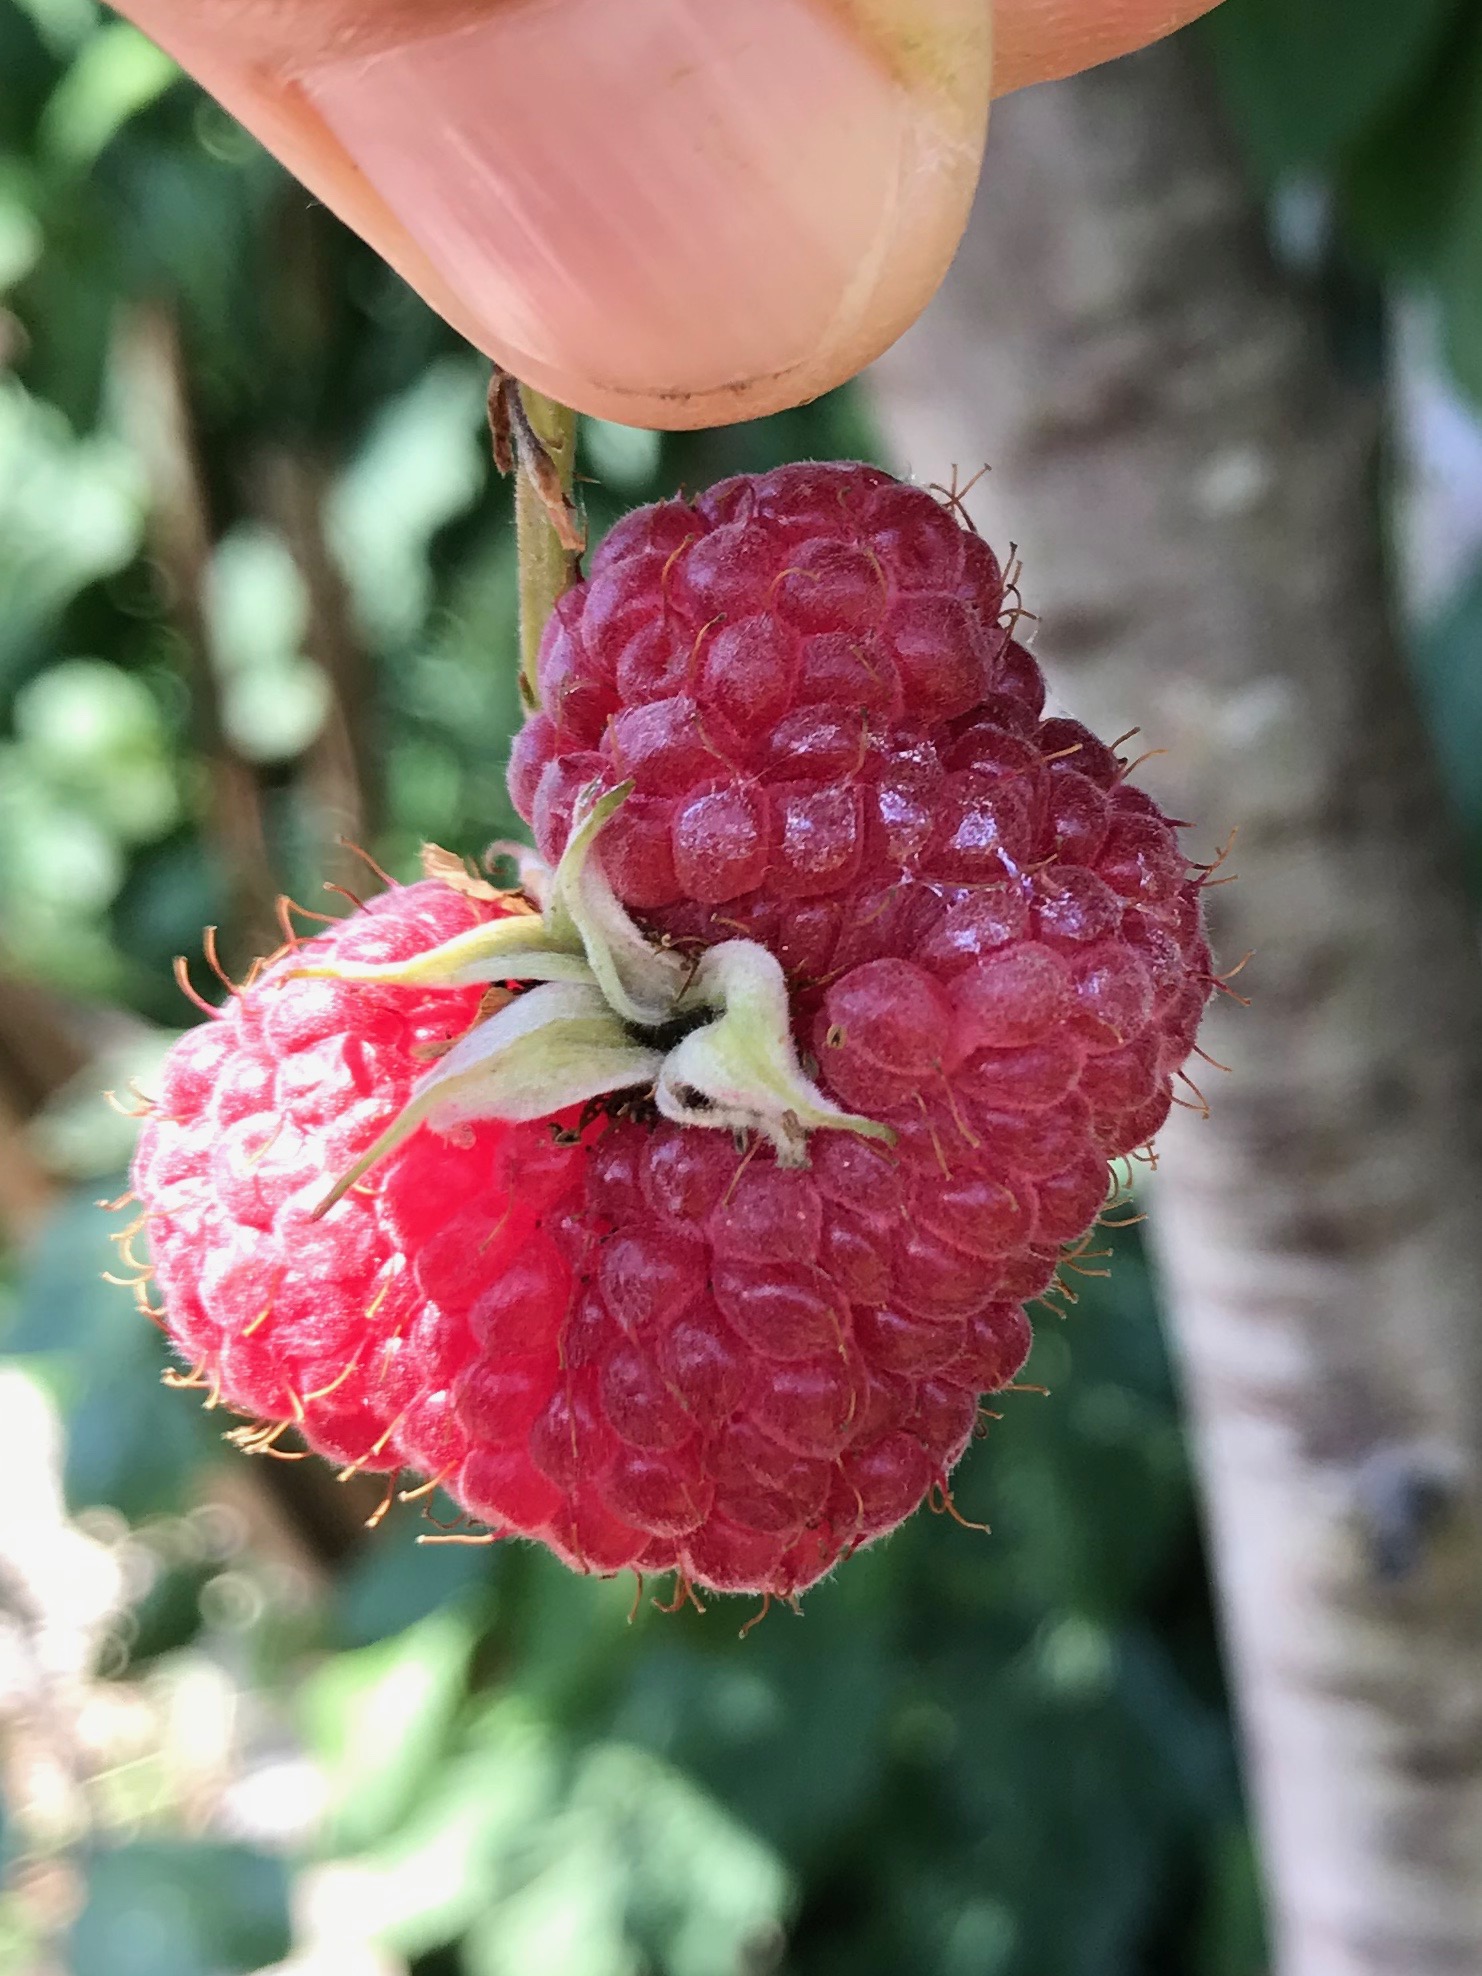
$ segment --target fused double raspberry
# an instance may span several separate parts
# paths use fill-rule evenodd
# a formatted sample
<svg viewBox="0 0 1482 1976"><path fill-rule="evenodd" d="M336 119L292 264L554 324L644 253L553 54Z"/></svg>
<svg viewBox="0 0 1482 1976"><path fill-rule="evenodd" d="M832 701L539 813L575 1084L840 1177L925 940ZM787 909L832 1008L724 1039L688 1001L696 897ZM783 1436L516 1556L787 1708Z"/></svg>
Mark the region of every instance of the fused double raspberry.
<svg viewBox="0 0 1482 1976"><path fill-rule="evenodd" d="M1198 888L1171 825L1111 751L1073 721L1046 718L1040 669L1014 637L999 564L931 497L868 467L806 465L637 512L612 532L549 626L539 665L542 708L517 739L511 787L557 877L538 919L525 899L473 898L437 880L399 888L272 966L173 1054L135 1166L168 1331L203 1382L273 1435L285 1423L337 1462L435 1477L483 1525L538 1538L579 1569L665 1571L716 1589L794 1594L942 1487L975 1430L980 1396L1012 1381L1031 1342L1026 1314L1105 1204L1109 1163L1144 1146L1163 1121L1213 981Z"/></svg>

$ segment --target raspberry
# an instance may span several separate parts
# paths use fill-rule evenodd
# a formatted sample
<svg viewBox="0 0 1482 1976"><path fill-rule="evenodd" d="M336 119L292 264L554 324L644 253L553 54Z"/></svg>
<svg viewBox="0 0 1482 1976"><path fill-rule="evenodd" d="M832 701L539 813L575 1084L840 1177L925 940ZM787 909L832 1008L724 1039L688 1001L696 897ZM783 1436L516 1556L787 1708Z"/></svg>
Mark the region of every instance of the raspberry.
<svg viewBox="0 0 1482 1976"><path fill-rule="evenodd" d="M226 1401L347 1464L427 1474L495 1533L534 1536L578 1569L664 1571L718 1590L794 1594L942 1489L976 1427L979 1395L1011 1382L1031 1343L1026 1311L1103 1207L1110 1161L1139 1149L1162 1122L1212 981L1196 881L1156 803L1127 785L1123 762L1074 721L1044 718L1044 680L1005 619L1003 577L990 551L930 497L867 467L810 465L724 483L694 504L660 503L619 523L550 622L540 658L543 707L516 740L510 785L556 875L544 918L434 882L398 888L268 971L174 1053L135 1165L171 1337Z"/></svg>
<svg viewBox="0 0 1482 1976"><path fill-rule="evenodd" d="M528 1284L534 1235L548 1212L580 1191L582 1154L555 1147L545 1127L479 1123L459 1146L425 1133L412 1138L378 1173L375 1191L354 1189L329 1218L316 1219L327 1176L365 1150L399 1111L430 1057L476 1018L480 992L355 987L324 980L283 982L289 967L309 959L400 961L463 931L491 914L444 883L393 888L333 930L280 959L212 1021L188 1033L168 1057L156 1107L142 1128L133 1166L169 1335L211 1394L270 1425L294 1424L310 1446L337 1463L388 1471L414 1460L414 1448L428 1442L420 1467L441 1468L454 1439L443 1380L467 1360L464 1339L492 1285Z"/></svg>
<svg viewBox="0 0 1482 1976"><path fill-rule="evenodd" d="M1003 575L990 550L930 496L869 467L808 464L725 482L694 503L666 502L628 516L597 550L589 579L562 599L541 648L542 707L515 743L510 787L546 858L560 858L576 792L592 781L635 788L602 845L613 886L646 928L675 942L711 944L740 932L767 945L787 966L794 1027L836 1099L895 1128L891 1155L837 1134L814 1135L811 1173L784 1176L764 1153L728 1184L728 1207L610 1191L597 1242L656 1257L665 1223L708 1236L708 1273L691 1243L683 1291L617 1321L657 1366L676 1322L694 1351L694 1324L766 1366L749 1404L709 1436L719 1522L686 1555L702 1581L790 1588L849 1545L892 1526L956 1461L973 1421L942 1392L974 1394L1011 1380L1029 1343L1020 1300L1044 1291L1059 1252L1085 1235L1105 1200L1108 1161L1141 1147L1164 1118L1212 981L1197 884L1157 804L1125 782L1125 764L1076 721L1044 717L1045 682L1005 616ZM794 1478L808 1541L756 1570L773 1496L744 1492L729 1452L744 1420L752 1460L779 1446L832 1468L822 1512L812 1504L819 1476ZM680 1147L667 1127L596 1156L674 1164Z"/></svg>
<svg viewBox="0 0 1482 1976"><path fill-rule="evenodd" d="M928 1157L987 1159L976 1117L1013 1139L1015 1117L1062 1104L1054 1146L1068 1170L1083 1155L1120 1156L1140 1146L1188 1052L1211 982L1198 890L1169 822L1104 744L1073 719L1044 718L1045 684L1035 660L1012 636L1002 572L990 549L931 496L867 465L807 463L723 482L692 504L672 500L629 514L596 551L589 579L562 598L541 648L542 707L515 742L510 789L547 859L560 858L577 790L631 780L636 793L603 837L604 863L620 897L656 935L710 945L741 931L771 948L787 966L798 1035L814 1046L825 1085L846 1103L892 1123L935 1121Z"/></svg>

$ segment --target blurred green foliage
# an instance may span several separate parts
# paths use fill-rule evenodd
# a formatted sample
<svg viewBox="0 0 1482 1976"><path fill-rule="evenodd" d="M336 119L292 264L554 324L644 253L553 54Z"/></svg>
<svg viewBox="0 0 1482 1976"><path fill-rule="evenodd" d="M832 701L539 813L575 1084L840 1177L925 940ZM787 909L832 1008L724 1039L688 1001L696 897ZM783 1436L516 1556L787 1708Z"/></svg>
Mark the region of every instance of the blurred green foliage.
<svg viewBox="0 0 1482 1976"><path fill-rule="evenodd" d="M244 1848L207 1843L138 1842L101 1850L90 1866L87 1903L69 1936L71 1976L204 1976L205 1972L255 1969L282 1958L290 1947L286 1872L281 1862Z"/></svg>
<svg viewBox="0 0 1482 1976"><path fill-rule="evenodd" d="M1299 260L1320 277L1331 310L1360 321L1334 324L1341 349L1391 362L1390 338L1372 331L1397 301L1417 305L1419 322L1436 325L1441 361L1474 408L1482 406L1482 4L1468 0L1227 0L1199 25L1214 55L1216 75L1261 182L1278 194L1297 193ZM1473 890L1482 895L1482 571L1480 567L1413 636L1412 655L1443 778L1462 829ZM1453 469L1443 442L1431 469L1444 479Z"/></svg>
<svg viewBox="0 0 1482 1976"><path fill-rule="evenodd" d="M274 1817L200 1819L164 1769L125 1767L107 1792L69 1952L80 1976L196 1976L254 1968L285 1952L290 1876L316 1868L366 1929L428 1976L740 1976L779 1967L811 1976L1257 1976L1261 1924L1175 1397L1135 1236L1066 1326L1045 1326L1029 1373L1054 1399L1017 1395L965 1468L958 1504L993 1537L929 1515L742 1639L729 1607L666 1614L526 1550L422 1547L414 1509L349 1535L292 1476L262 1484L316 1566L288 1568L258 1525L225 1540L213 1519L233 1467L210 1416L160 1385L162 1344L99 1273L110 1257L95 1199L126 1160L128 1128L94 1110L98 1065L54 1099L32 1141L76 1186L28 1255L0 1259L5 1348L54 1391L68 1416L67 1492L74 1509L107 1505L106 1538L132 1565L106 1671L116 1689L159 1694L229 1667L259 1744L307 1749L327 1783L319 1816L296 1816L303 1778L257 1765ZM68 1005L110 1010L97 1053L120 1088L189 1016L169 969L216 922L238 956L262 943L265 886L319 905L325 872L351 884L341 829L404 875L425 836L473 853L515 828L502 773L516 716L513 549L506 491L488 471L481 363L138 36L87 0L0 0L0 971L46 984ZM1482 382L1482 49L1477 8L1460 0L1230 0L1212 29L1253 147L1269 171L1327 173L1361 240L1444 295L1459 370ZM588 421L581 437L594 530L632 502L788 457L869 452L872 439L848 395L761 425L671 439ZM26 1966L15 1893L0 1893L0 1967ZM1475 649L1479 606L1444 635ZM1438 695L1464 661L1438 645Z"/></svg>
<svg viewBox="0 0 1482 1976"><path fill-rule="evenodd" d="M1274 184L1309 174L1330 191L1346 248L1376 276L1426 290L1440 306L1448 357L1457 377L1482 399L1482 9L1472 0L1227 0L1204 24L1236 119L1260 171Z"/></svg>

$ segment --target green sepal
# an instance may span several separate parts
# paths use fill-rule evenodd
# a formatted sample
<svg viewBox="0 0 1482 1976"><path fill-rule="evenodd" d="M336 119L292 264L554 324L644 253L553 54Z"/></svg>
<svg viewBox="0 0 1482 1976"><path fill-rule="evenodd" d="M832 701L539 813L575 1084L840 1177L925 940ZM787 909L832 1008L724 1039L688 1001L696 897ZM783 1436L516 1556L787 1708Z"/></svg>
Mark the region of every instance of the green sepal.
<svg viewBox="0 0 1482 1976"><path fill-rule="evenodd" d="M505 981L571 981L591 984L595 979L578 942L572 950L556 949L540 916L522 915L486 922L406 960L384 963L339 962L309 965L286 970L281 979L332 979L358 984L454 988Z"/></svg>
<svg viewBox="0 0 1482 1976"><path fill-rule="evenodd" d="M804 1072L793 1043L786 980L781 964L767 949L752 941L732 940L708 949L679 1008L713 1007L722 1011L715 1020L685 1036L664 1058L654 1093L659 1112L680 1124L760 1131L771 1143L780 1165L805 1166L807 1133L820 1129L846 1130L893 1145L896 1134L882 1122L838 1110Z"/></svg>
<svg viewBox="0 0 1482 1976"><path fill-rule="evenodd" d="M652 1084L663 1063L661 1053L635 1043L595 986L555 981L529 990L465 1034L421 1080L391 1125L336 1182L315 1215L326 1214L369 1170L426 1122L441 1133L458 1124L496 1118L512 1123L537 1121L611 1091Z"/></svg>
<svg viewBox="0 0 1482 1976"><path fill-rule="evenodd" d="M551 932L553 945L565 951L574 939L584 951L592 974L610 1004L625 1020L641 1028L659 1028L671 1018L686 982L687 964L676 952L654 945L635 923L612 889L600 855L593 855L602 829L632 793L631 781L599 796L596 784L583 791L576 802L568 844L553 875L544 920Z"/></svg>
<svg viewBox="0 0 1482 1976"><path fill-rule="evenodd" d="M805 1074L793 1042L786 976L774 955L752 940L728 940L694 961L649 940L617 899L598 851L599 834L631 793L631 783L602 794L594 783L578 797L566 850L550 880L543 913L516 914L482 924L403 962L312 965L289 971L283 977L446 988L503 982L540 982L470 1030L418 1084L396 1120L336 1184L318 1211L321 1215L424 1121L441 1131L461 1121L498 1117L516 1123L546 1117L608 1092L652 1085L659 1112L680 1124L761 1133L784 1165L806 1165L808 1133L820 1129L845 1130L891 1144L895 1133L878 1121L838 1110ZM714 1013L664 1054L644 1043L641 1032Z"/></svg>
<svg viewBox="0 0 1482 1976"><path fill-rule="evenodd" d="M594 784L579 797L566 850L550 881L543 913L522 913L486 922L407 960L388 963L326 962L286 970L282 979L333 979L365 984L451 988L505 981L558 981L595 984L617 1015L639 1028L655 1028L669 1021L686 981L686 964L677 954L651 944L615 895L596 850L599 833L631 794L631 782L599 796Z"/></svg>

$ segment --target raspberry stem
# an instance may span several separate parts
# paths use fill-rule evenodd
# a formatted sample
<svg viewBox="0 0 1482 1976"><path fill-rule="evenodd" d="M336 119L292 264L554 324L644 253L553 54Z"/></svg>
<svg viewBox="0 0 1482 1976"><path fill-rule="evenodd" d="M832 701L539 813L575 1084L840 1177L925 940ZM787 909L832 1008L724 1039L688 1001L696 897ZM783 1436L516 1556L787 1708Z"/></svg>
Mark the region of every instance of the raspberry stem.
<svg viewBox="0 0 1482 1976"><path fill-rule="evenodd" d="M518 465L515 498L521 661L521 694L528 711L538 708L537 662L542 633L558 598L576 581L583 538L572 500L577 422L575 411L509 379L511 426Z"/></svg>

